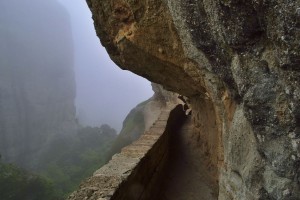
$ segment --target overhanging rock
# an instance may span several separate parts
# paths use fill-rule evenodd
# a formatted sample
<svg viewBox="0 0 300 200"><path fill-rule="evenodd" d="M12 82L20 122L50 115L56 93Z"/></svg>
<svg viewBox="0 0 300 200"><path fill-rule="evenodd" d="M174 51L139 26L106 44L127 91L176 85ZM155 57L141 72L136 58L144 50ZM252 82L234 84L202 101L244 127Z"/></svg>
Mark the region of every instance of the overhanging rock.
<svg viewBox="0 0 300 200"><path fill-rule="evenodd" d="M219 185L218 199L300 199L300 143L300 42L300 0L289 1L223 0L180 0L176 1L166 0L87 0L88 4L92 12L97 34L113 60L123 69L129 70L154 82L162 84L165 88L186 96L193 111L192 116L195 130L194 135L211 166L216 169Z"/></svg>

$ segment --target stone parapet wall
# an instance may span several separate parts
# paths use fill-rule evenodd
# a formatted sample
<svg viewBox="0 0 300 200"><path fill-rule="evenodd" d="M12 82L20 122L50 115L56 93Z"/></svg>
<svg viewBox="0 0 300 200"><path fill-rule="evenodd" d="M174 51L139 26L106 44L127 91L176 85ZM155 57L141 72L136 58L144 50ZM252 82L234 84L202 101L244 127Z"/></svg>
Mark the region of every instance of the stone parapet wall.
<svg viewBox="0 0 300 200"><path fill-rule="evenodd" d="M80 188L68 197L69 200L131 200L142 200L153 199L159 193L160 185L164 176L168 160L170 135L178 125L178 122L184 121L185 116L181 105L167 105L150 129L143 134L139 139L130 145L122 149L121 153L115 155L110 162L98 170L88 179L81 184Z"/></svg>

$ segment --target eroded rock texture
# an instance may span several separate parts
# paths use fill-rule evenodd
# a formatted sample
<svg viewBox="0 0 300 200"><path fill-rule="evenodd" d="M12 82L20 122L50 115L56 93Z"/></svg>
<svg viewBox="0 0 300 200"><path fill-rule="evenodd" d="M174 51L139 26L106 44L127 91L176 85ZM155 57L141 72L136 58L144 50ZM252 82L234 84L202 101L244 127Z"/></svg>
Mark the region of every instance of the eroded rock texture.
<svg viewBox="0 0 300 200"><path fill-rule="evenodd" d="M123 69L127 69L156 83L163 85L165 89L176 92L188 98L188 103L192 109L193 137L197 142L202 154L206 156L207 167L211 169L211 176L216 177L218 184L218 199L300 199L300 58L300 0L248 0L177 0L87 0L88 4L93 14L97 34L113 60Z"/></svg>

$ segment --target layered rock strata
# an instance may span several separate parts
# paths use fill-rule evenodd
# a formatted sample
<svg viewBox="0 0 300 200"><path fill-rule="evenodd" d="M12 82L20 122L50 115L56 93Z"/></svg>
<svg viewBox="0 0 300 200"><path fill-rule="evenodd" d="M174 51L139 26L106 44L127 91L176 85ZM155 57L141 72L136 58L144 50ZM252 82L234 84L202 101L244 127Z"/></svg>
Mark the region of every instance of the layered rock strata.
<svg viewBox="0 0 300 200"><path fill-rule="evenodd" d="M300 61L300 1L275 1L267 0L263 1L223 0L210 1L206 0L181 0L177 1L165 0L101 0L88 0L87 2L92 12L96 30L103 46L105 46L113 61L121 67L162 85L167 89L188 97L188 103L192 109L193 133L210 166L215 169L218 182L218 199L300 199L300 73L299 69Z"/></svg>

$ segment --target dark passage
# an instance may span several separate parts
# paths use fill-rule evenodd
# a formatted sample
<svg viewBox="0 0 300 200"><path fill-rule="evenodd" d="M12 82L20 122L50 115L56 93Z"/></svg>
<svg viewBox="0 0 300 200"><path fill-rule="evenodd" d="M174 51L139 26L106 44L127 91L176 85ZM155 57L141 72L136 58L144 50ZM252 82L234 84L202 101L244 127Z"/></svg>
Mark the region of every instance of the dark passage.
<svg viewBox="0 0 300 200"><path fill-rule="evenodd" d="M218 191L218 186L217 181L213 178L212 173L207 165L203 155L200 150L200 146L194 137L191 116L188 116L182 126L178 125L177 129L170 135L170 147L168 167L163 181L163 185L158 199L161 200L212 200L217 199Z"/></svg>

